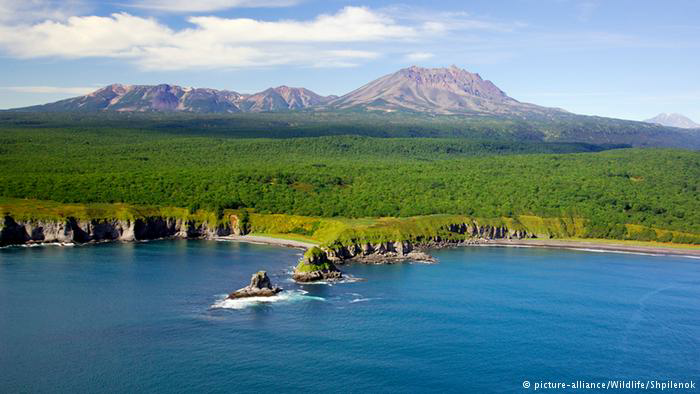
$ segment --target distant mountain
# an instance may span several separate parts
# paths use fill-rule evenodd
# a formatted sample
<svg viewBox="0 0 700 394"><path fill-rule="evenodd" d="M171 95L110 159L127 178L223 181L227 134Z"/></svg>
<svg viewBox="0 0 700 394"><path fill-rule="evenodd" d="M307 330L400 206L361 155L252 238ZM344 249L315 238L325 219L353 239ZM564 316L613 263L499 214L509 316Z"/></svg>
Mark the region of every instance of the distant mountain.
<svg viewBox="0 0 700 394"><path fill-rule="evenodd" d="M249 112L263 112L302 109L319 105L329 101L328 97L321 96L305 88L292 88L285 86L281 86L276 88L270 88L264 91L246 97L239 106L243 110ZM335 98L332 95L330 99Z"/></svg>
<svg viewBox="0 0 700 394"><path fill-rule="evenodd" d="M683 115L675 113L668 114L666 113L662 113L652 118L644 121L650 123L659 124L664 126L682 128L690 129L695 128L700 128L700 124L696 123L687 117Z"/></svg>
<svg viewBox="0 0 700 394"><path fill-rule="evenodd" d="M91 111L148 112L156 111L208 113L265 112L297 110L311 108L321 110L355 110L404 111L435 114L541 115L561 114L566 111L519 102L510 97L489 80L482 79L480 75L452 66L448 68L424 68L413 66L382 77L340 97L319 95L307 89L281 86L253 94L242 94L234 91L197 88L186 88L174 85L128 85L112 84L87 95L63 100L57 102L18 109L25 111L64 112L78 111L85 112Z"/></svg>
<svg viewBox="0 0 700 394"><path fill-rule="evenodd" d="M19 110L54 112L85 112L106 111L129 112L152 112L156 111L171 112L220 113L279 111L306 108L327 102L336 96L325 97L303 88L293 88L282 86L251 95L231 91L202 88L185 88L174 85L130 85L112 84L89 94L52 103L24 108Z"/></svg>
<svg viewBox="0 0 700 394"><path fill-rule="evenodd" d="M454 66L447 68L424 68L413 66L382 77L365 85L358 89L330 102L328 107L342 109L363 108L361 109L390 111L403 110L441 114L458 114L475 113L498 114L517 114L526 112L543 113L553 111L564 112L560 110L522 103L510 97L489 80L485 80L478 74L469 72Z"/></svg>

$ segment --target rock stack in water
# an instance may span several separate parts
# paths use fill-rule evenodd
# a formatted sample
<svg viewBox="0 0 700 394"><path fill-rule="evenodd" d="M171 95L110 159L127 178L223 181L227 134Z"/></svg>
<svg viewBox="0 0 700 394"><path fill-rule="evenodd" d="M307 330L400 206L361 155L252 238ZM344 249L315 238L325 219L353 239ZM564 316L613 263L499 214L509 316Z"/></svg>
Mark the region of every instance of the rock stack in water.
<svg viewBox="0 0 700 394"><path fill-rule="evenodd" d="M247 286L229 294L228 299L234 299L250 297L267 297L275 295L283 289L272 285L270 280L265 271L260 271L252 275L250 284Z"/></svg>
<svg viewBox="0 0 700 394"><path fill-rule="evenodd" d="M317 247L313 247L306 251L303 257L296 267L293 274L293 279L299 282L312 282L322 280L338 280L342 278L342 273L328 258L327 253Z"/></svg>

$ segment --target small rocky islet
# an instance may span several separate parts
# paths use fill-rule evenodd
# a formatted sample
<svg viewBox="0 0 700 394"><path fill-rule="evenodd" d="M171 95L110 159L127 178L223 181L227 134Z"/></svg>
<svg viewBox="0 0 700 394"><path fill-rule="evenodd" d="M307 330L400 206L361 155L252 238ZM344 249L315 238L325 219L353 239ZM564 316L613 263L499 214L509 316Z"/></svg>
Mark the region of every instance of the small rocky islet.
<svg viewBox="0 0 700 394"><path fill-rule="evenodd" d="M328 257L327 253L319 247L312 247L305 252L303 257L295 268L293 274L293 279L298 282L313 282L323 280L338 280L342 279L342 273Z"/></svg>
<svg viewBox="0 0 700 394"><path fill-rule="evenodd" d="M328 258L327 254L321 249L317 247L313 247L306 251L304 256L296 267L293 274L293 279L298 282L308 283L323 280L337 280L342 279L342 273ZM273 285L270 279L265 271L258 271L252 275L249 285L233 292L228 295L227 299L237 299L253 297L270 297L276 295L284 289Z"/></svg>
<svg viewBox="0 0 700 394"><path fill-rule="evenodd" d="M337 281L343 279L343 274L332 261L342 262L344 257L351 261L366 263L383 264L401 262L412 260L428 262L435 262L433 258L425 253L413 250L409 242L396 242L396 243L380 244L374 249L370 247L363 249L359 247L349 250L344 250L340 253L332 249L328 251L316 246L307 249L292 273L292 278L299 283L308 283L320 281ZM228 299L235 299L249 297L258 297L273 296L283 290L279 287L273 286L265 271L259 271L252 276L249 285L229 294Z"/></svg>
<svg viewBox="0 0 700 394"><path fill-rule="evenodd" d="M270 279L265 271L258 271L252 275L251 280L249 285L233 292L228 295L227 299L235 299L251 297L268 297L276 295L284 289L276 286L273 286Z"/></svg>

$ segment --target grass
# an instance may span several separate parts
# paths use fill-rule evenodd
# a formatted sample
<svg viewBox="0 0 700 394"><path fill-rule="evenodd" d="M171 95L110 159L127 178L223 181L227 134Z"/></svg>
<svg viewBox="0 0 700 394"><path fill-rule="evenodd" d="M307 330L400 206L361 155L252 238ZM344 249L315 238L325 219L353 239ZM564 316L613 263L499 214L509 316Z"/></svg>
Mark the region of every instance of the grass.
<svg viewBox="0 0 700 394"><path fill-rule="evenodd" d="M64 220L68 218L74 218L79 220L106 219L131 220L150 217L166 217L193 221L197 223L208 222L217 224L220 220L212 213L201 209L191 214L187 209L175 207L141 206L121 203L101 203L79 204L63 203L52 201L28 199L20 199L0 197L0 214L5 215L10 215L16 220Z"/></svg>
<svg viewBox="0 0 700 394"><path fill-rule="evenodd" d="M333 265L327 260L325 252L321 248L317 247L312 247L307 250L304 254L304 258L300 261L296 268L296 271L305 273L317 271L327 271L333 269ZM312 264L311 261L322 261L316 264Z"/></svg>
<svg viewBox="0 0 700 394"><path fill-rule="evenodd" d="M624 225L628 237L637 239L603 239L586 237L587 221L580 218L550 218L531 215L520 215L515 217L477 218L461 215L430 215L401 218L391 217L367 218L328 218L280 214L264 214L252 212L248 217L252 234L329 246L396 241L417 241L430 239L437 236L444 240L464 240L470 235L449 231L450 225L466 223L482 226L506 227L510 230L523 230L536 235L540 239L554 239L570 241L616 243L644 246L700 249L699 245L689 245L693 242L700 243L700 234L657 229L634 224ZM155 216L218 224L235 214L241 217L241 210L224 210L222 218L203 209L190 213L186 208L147 206L138 206L120 203L112 204L66 204L52 201L0 198L0 213L11 216L16 220L64 220L70 217L83 220L110 219L130 220ZM663 242L664 239L687 239L691 242ZM651 237L655 242L641 237Z"/></svg>

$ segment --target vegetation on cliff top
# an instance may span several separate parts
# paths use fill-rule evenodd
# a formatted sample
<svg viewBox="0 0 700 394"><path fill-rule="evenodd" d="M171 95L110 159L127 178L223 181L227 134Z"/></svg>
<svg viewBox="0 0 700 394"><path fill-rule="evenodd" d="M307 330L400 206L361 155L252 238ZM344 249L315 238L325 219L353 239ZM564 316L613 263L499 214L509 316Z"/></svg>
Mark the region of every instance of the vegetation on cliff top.
<svg viewBox="0 0 700 394"><path fill-rule="evenodd" d="M295 269L297 272L306 273L317 271L327 271L336 269L334 265L328 260L325 252L320 247L312 247L307 250Z"/></svg>
<svg viewBox="0 0 700 394"><path fill-rule="evenodd" d="M485 218L470 217L462 215L432 215L401 218L386 217L378 218L329 218L279 214L250 213L246 210L224 210L219 215L203 210L192 213L183 208L134 206L127 204L64 204L51 201L0 198L0 214L10 216L18 220L44 219L51 220L64 220L68 218L85 219L131 219L154 217L164 217L216 224L224 222L233 223L232 214L237 217L239 227L242 222L241 218L247 215L246 228L254 234L297 240L325 246L349 245L355 243L378 243L392 241L419 241L439 237L444 240L466 240L470 235L450 231L450 226L463 223L481 226L504 227L510 230L524 231L539 238L599 238L590 221L580 218L547 218L530 215L519 215L515 217ZM621 224L614 227L617 231L615 239L628 240L670 242L686 244L700 244L700 234L662 229L631 224ZM304 257L315 257L312 253Z"/></svg>

